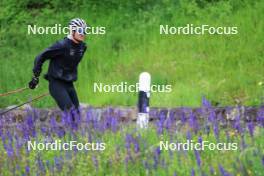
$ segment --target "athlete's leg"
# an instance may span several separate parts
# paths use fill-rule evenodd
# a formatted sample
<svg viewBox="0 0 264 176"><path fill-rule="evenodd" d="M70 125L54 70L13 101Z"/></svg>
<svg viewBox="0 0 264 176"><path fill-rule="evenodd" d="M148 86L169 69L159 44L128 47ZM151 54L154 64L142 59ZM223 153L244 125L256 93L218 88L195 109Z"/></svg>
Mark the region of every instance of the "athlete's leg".
<svg viewBox="0 0 264 176"><path fill-rule="evenodd" d="M73 84L72 82L68 89L69 97L70 95L71 100L77 110L79 107L79 100L75 89Z"/></svg>
<svg viewBox="0 0 264 176"><path fill-rule="evenodd" d="M49 90L51 95L55 100L61 110L66 111L64 110L69 110L73 105L71 98L67 90L67 85L61 81L59 80L51 79L49 82Z"/></svg>
<svg viewBox="0 0 264 176"><path fill-rule="evenodd" d="M76 128L77 130L78 126L78 122L80 122L81 116L79 109L79 102L77 94L75 89L73 83L71 83L68 88L69 89L67 89L72 102L74 104L74 108L72 112L72 120L76 123L73 123L75 129Z"/></svg>

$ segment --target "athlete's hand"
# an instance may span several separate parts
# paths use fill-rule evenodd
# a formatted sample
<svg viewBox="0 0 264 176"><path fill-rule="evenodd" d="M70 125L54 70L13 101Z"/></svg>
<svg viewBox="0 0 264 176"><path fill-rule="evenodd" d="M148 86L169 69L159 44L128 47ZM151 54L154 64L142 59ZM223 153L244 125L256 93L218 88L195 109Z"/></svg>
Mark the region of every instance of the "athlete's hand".
<svg viewBox="0 0 264 176"><path fill-rule="evenodd" d="M29 88L31 89L35 89L39 82L39 78L37 77L33 77L32 79L28 84Z"/></svg>

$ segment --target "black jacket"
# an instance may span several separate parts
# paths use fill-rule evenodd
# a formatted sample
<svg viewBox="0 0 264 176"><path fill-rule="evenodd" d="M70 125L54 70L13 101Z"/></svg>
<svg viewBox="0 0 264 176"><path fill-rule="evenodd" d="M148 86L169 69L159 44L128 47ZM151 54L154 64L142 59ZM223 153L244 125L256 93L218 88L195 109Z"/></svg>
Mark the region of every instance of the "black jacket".
<svg viewBox="0 0 264 176"><path fill-rule="evenodd" d="M34 75L39 76L43 63L48 59L50 59L49 68L48 67L48 72L45 76L45 77L48 81L50 77L57 79L63 80L69 82L76 81L77 79L77 67L83 56L87 48L85 43L83 42L77 44L68 38L64 38L64 39L57 42L45 50L39 55L35 58L34 66L33 71Z"/></svg>

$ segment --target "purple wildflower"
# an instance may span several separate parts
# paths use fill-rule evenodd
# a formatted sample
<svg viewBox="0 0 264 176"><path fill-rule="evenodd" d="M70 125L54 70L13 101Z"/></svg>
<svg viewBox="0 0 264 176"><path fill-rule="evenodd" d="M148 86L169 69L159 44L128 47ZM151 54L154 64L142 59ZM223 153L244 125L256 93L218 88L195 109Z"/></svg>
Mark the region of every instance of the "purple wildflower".
<svg viewBox="0 0 264 176"><path fill-rule="evenodd" d="M210 167L210 171L211 175L215 175L215 171L213 167L211 165Z"/></svg>
<svg viewBox="0 0 264 176"><path fill-rule="evenodd" d="M165 127L168 131L170 129L172 122L172 118L170 116L165 122Z"/></svg>
<svg viewBox="0 0 264 176"><path fill-rule="evenodd" d="M223 125L227 125L227 122L225 118L223 118L223 116L220 112L217 116L217 118Z"/></svg>
<svg viewBox="0 0 264 176"><path fill-rule="evenodd" d="M25 167L25 171L27 175L30 173L30 167L28 165Z"/></svg>
<svg viewBox="0 0 264 176"><path fill-rule="evenodd" d="M175 170L173 176L177 176L177 174Z"/></svg>
<svg viewBox="0 0 264 176"><path fill-rule="evenodd" d="M56 120L54 116L52 116L50 120L50 126L53 128L57 127L56 126Z"/></svg>
<svg viewBox="0 0 264 176"><path fill-rule="evenodd" d="M254 129L255 127L253 122L249 122L248 124L247 122L247 126L251 137L253 137L254 133Z"/></svg>
<svg viewBox="0 0 264 176"><path fill-rule="evenodd" d="M213 128L214 134L217 140L219 139L219 134L218 123L216 122L213 123Z"/></svg>
<svg viewBox="0 0 264 176"><path fill-rule="evenodd" d="M216 114L214 110L211 110L209 114L208 121L212 123L216 121Z"/></svg>
<svg viewBox="0 0 264 176"><path fill-rule="evenodd" d="M160 156L161 152L160 148L158 146L155 150L155 154L158 156Z"/></svg>
<svg viewBox="0 0 264 176"><path fill-rule="evenodd" d="M196 117L194 113L192 112L191 111L189 119L189 123L190 127L194 130L195 133L197 133L199 129L199 125L196 119Z"/></svg>
<svg viewBox="0 0 264 176"><path fill-rule="evenodd" d="M65 135L65 130L61 127L57 127L56 129L56 133L60 139L61 138Z"/></svg>
<svg viewBox="0 0 264 176"><path fill-rule="evenodd" d="M11 143L13 142L13 138L9 130L8 130L6 135L7 135L8 138L10 143Z"/></svg>
<svg viewBox="0 0 264 176"><path fill-rule="evenodd" d="M57 170L60 171L62 170L62 166L61 159L57 157L54 157L54 159L55 165Z"/></svg>
<svg viewBox="0 0 264 176"><path fill-rule="evenodd" d="M126 140L125 146L128 151L130 149L130 145L133 139L132 135L128 134L126 136L125 142Z"/></svg>
<svg viewBox="0 0 264 176"><path fill-rule="evenodd" d="M114 132L118 131L117 130L118 122L116 118L114 117L112 117L111 120L111 130Z"/></svg>
<svg viewBox="0 0 264 176"><path fill-rule="evenodd" d="M219 169L222 176L230 176L230 174L225 170L221 164L219 164Z"/></svg>
<svg viewBox="0 0 264 176"><path fill-rule="evenodd" d="M17 136L19 135L15 135L16 142L15 147L16 145L16 152L18 156L20 152L19 151L23 145L20 141L19 137Z"/></svg>
<svg viewBox="0 0 264 176"><path fill-rule="evenodd" d="M159 115L159 119L156 124L157 128L157 130L158 134L162 134L163 133L163 129L164 123L166 119L166 117L167 111L161 111Z"/></svg>
<svg viewBox="0 0 264 176"><path fill-rule="evenodd" d="M96 156L94 155L93 154L92 159L93 163L96 169L97 171L98 169L98 160Z"/></svg>
<svg viewBox="0 0 264 176"><path fill-rule="evenodd" d="M163 122L159 120L156 124L157 126L157 132L158 134L162 134L163 130Z"/></svg>
<svg viewBox="0 0 264 176"><path fill-rule="evenodd" d="M198 137L198 141L201 145L203 141L203 140L201 136Z"/></svg>
<svg viewBox="0 0 264 176"><path fill-rule="evenodd" d="M86 113L86 123L89 124L91 123L92 119L92 109L93 108L89 107Z"/></svg>
<svg viewBox="0 0 264 176"><path fill-rule="evenodd" d="M157 147L154 152L153 158L154 160L154 162L153 166L156 170L157 168L159 163L161 151L159 147Z"/></svg>
<svg viewBox="0 0 264 176"><path fill-rule="evenodd" d="M212 107L210 102L204 97L206 96L203 96L202 99L202 106L205 108L211 108Z"/></svg>
<svg viewBox="0 0 264 176"><path fill-rule="evenodd" d="M187 119L185 114L184 111L181 111L182 115L181 116L181 120L182 124L185 124Z"/></svg>
<svg viewBox="0 0 264 176"><path fill-rule="evenodd" d="M3 134L3 131L1 126L0 127L0 138ZM0 125L1 125L1 121L0 120Z"/></svg>
<svg viewBox="0 0 264 176"><path fill-rule="evenodd" d="M191 133L188 129L186 136L186 139L189 140L191 140L192 136L191 137Z"/></svg>
<svg viewBox="0 0 264 176"><path fill-rule="evenodd" d="M196 161L198 166L201 167L201 160L199 151L195 150L194 152L195 152Z"/></svg>
<svg viewBox="0 0 264 176"><path fill-rule="evenodd" d="M27 124L29 128L34 126L34 122L32 117L33 116L29 115L26 120L26 124Z"/></svg>
<svg viewBox="0 0 264 176"><path fill-rule="evenodd" d="M47 127L43 126L41 128L42 135L43 133L45 135L46 134L48 130Z"/></svg>
<svg viewBox="0 0 264 176"><path fill-rule="evenodd" d="M11 143L6 144L5 142L4 147L5 151L6 150L8 157L12 157L14 155L14 151Z"/></svg>
<svg viewBox="0 0 264 176"><path fill-rule="evenodd" d="M195 172L193 168L192 168L191 172L191 176L195 176Z"/></svg>
<svg viewBox="0 0 264 176"><path fill-rule="evenodd" d="M139 143L136 139L132 141L134 141L134 149L135 153L138 153L140 150Z"/></svg>
<svg viewBox="0 0 264 176"><path fill-rule="evenodd" d="M45 173L46 171L44 164L39 155L37 157L37 161L38 167L41 172L41 173Z"/></svg>
<svg viewBox="0 0 264 176"><path fill-rule="evenodd" d="M263 128L264 126L264 106L263 106L260 108L259 109L257 113L257 118L255 119L259 122L257 123L260 124Z"/></svg>

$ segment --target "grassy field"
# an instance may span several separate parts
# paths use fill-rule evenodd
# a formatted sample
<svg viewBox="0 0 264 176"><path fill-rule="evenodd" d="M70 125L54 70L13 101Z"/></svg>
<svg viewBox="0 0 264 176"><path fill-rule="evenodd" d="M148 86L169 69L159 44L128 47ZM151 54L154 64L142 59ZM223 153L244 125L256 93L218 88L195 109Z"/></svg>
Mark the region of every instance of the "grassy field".
<svg viewBox="0 0 264 176"><path fill-rule="evenodd" d="M91 26L106 26L106 35L88 35L86 41L88 45L88 50L79 66L78 80L75 84L81 102L90 105L81 118L72 123L72 116L63 114L59 119L53 115L44 122L40 122L42 116L39 109L28 109L0 115L0 175L49 175L115 175L177 176L186 175L259 176L263 175L264 157L264 110L262 104L264 100L264 20L264 0L139 0L135 1L125 0L108 1L62 0L47 1L27 0L22 1L6 0L0 3L0 94L26 86L31 79L34 59L43 50L56 41L62 39L66 35L27 35L27 25L50 26L57 24L67 25L69 20L76 17L84 18ZM138 129L134 121L129 123L120 122L121 117L120 113L113 112L112 106L134 106L137 102L137 93L93 93L93 83L117 84L121 82L136 84L139 74L145 70L152 75L152 83L159 85L172 84L172 93L151 93L150 107L166 107L187 106L176 113L159 111L147 129ZM186 26L185 24L219 26L238 26L238 35L159 35L159 25ZM83 143L105 143L106 148L102 151L73 150L28 150L27 141L44 143L58 141L65 143L72 141ZM214 144L223 143L234 143L238 145L236 150L177 150L161 150L159 145L162 140L171 143L184 143L191 140L200 144L206 141ZM47 70L49 62L45 63L38 88L6 97L0 97L0 108L21 103L43 93L48 92L48 83L42 76ZM57 107L50 95L33 104L34 107ZM107 107L100 117L93 113L93 106ZM253 106L249 114L244 112L245 108L240 106L233 109L234 105L242 105ZM222 115L214 105L225 106ZM202 98L202 106L194 111L190 108L200 106ZM234 120L226 120L230 116Z"/></svg>
<svg viewBox="0 0 264 176"><path fill-rule="evenodd" d="M92 175L118 175L123 176L127 175L136 176L142 175L151 176L161 176L206 175L239 176L237 175L250 176L259 176L263 175L264 160L264 151L263 108L258 110L257 120L245 122L242 119L243 115L237 115L234 121L227 121L222 117L215 114L215 109L202 107L200 110L204 112L200 120L195 114L191 115L187 115L186 110L182 109L182 116L175 116L170 114L167 119L165 114L161 113L157 116L155 121L150 123L148 129L141 129L136 127L134 123L120 123L118 113L113 113L111 108L106 109L105 114L100 120L97 116L92 115L92 111L88 109L85 116L81 121L77 120L73 123L70 116L66 116L60 121L56 121L54 116L49 120L47 125L41 125L39 128L39 122L34 120L40 117L31 114L30 109L23 122L15 124L8 122L8 118L1 117L0 122L0 149L1 153L0 160L0 174L4 176L15 175ZM166 149L160 142L166 143L170 144L191 143L194 145L200 144L200 149L185 145L185 147ZM47 148L41 147L50 142L63 144L68 142L68 150L53 149L49 146ZM104 143L104 147L93 147L93 150L85 150L83 146L78 146L77 143L94 145L97 143ZM42 143L39 147L34 150L32 146L29 150L28 140L32 143ZM74 140L75 143L70 150L69 143ZM219 150L215 147L219 144ZM175 118L180 120L175 121Z"/></svg>
<svg viewBox="0 0 264 176"><path fill-rule="evenodd" d="M106 35L87 35L88 50L79 66L78 79L76 85L80 101L86 103L97 106L110 105L135 105L137 101L137 93L93 93L93 82L117 84L123 81L133 84L137 82L139 73L147 70L152 76L152 83L157 84L172 84L172 93L152 93L151 105L167 107L178 106L199 106L202 96L206 96L210 100L216 104L225 105L232 105L238 102L245 105L259 105L262 101L264 93L263 88L264 81L263 38L263 17L264 5L263 1L237 1L233 0L208 2L204 1L190 1L181 0L173 2L169 0L160 2L146 0L133 3L127 2L120 3L107 1L86 3L82 1L72 5L69 1L61 2L56 0L52 3L44 2L39 4L34 1L26 1L18 3L13 1L5 1L1 7L0 53L1 67L0 72L1 76L0 93L26 86L31 79L33 62L36 55L57 40L61 39L65 35L27 35L27 24L35 24L42 26L51 26L57 23L66 25L71 18L80 17L84 19L93 26L106 26ZM159 35L159 24L175 26L184 26L188 24L200 25L205 24L212 26L238 26L238 35ZM48 91L48 82L41 78L39 88L33 91L29 90L22 94L1 98L0 107L4 107L13 104L17 104L37 95ZM56 103L49 97L33 105L39 107L53 107ZM43 73L47 71L48 62L43 69ZM68 11L67 6L73 9Z"/></svg>

